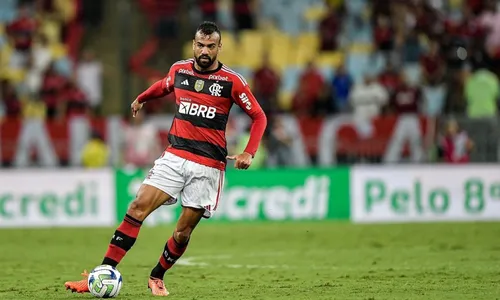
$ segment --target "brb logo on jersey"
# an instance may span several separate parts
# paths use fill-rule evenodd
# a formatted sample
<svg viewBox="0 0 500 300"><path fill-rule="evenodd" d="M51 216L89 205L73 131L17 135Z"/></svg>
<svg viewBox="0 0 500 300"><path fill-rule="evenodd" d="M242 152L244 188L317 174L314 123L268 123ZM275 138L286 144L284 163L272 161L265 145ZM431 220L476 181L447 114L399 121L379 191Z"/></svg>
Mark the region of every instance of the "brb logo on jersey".
<svg viewBox="0 0 500 300"><path fill-rule="evenodd" d="M216 96L220 98L223 87L217 83L213 83L209 88L209 90L212 96Z"/></svg>
<svg viewBox="0 0 500 300"><path fill-rule="evenodd" d="M192 102L180 101L179 109L179 113L194 116L200 116L204 118L211 119L215 118L216 109L215 107L211 107L204 105L193 103Z"/></svg>

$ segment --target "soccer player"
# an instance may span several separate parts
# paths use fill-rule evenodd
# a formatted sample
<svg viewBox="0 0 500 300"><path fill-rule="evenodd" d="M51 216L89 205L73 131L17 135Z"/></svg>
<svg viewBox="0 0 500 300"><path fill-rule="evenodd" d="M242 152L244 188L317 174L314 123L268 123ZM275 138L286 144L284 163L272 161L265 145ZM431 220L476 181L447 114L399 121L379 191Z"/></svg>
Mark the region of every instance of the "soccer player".
<svg viewBox="0 0 500 300"><path fill-rule="evenodd" d="M168 292L163 281L164 275L184 253L189 243L191 234L202 218L210 218L217 208L224 181L224 174L227 160L234 160L235 167L239 169L247 169L251 164L267 125L267 118L249 88L244 78L217 60L217 55L221 48L221 34L216 24L209 22L204 22L198 27L193 40L194 59L183 60L173 64L165 78L155 83L140 95L131 105L133 117L142 108L145 102L164 96L175 91L177 110L169 135L169 145L161 156L155 162L137 193L136 198L129 207L126 215L112 237L102 264L117 266L136 241L142 224L147 216L162 205L173 205L181 197L182 211L172 236L167 241L157 264L151 271L148 284L153 295L167 296ZM234 102L238 105L252 118L251 132L247 147L242 154L227 156L225 132L229 112ZM79 293L89 292L87 280L83 280L65 283L66 288ZM84 271L84 278L89 275Z"/></svg>

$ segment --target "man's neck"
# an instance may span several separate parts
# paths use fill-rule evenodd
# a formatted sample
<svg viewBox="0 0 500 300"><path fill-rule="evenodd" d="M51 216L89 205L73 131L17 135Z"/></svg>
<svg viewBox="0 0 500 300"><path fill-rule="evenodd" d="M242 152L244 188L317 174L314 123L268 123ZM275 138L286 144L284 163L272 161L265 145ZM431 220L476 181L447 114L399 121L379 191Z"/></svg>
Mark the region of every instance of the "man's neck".
<svg viewBox="0 0 500 300"><path fill-rule="evenodd" d="M194 63L194 67L197 71L202 72L207 72L215 70L219 67L219 61L217 60L210 66L207 68L203 68L200 66L198 64L195 59Z"/></svg>

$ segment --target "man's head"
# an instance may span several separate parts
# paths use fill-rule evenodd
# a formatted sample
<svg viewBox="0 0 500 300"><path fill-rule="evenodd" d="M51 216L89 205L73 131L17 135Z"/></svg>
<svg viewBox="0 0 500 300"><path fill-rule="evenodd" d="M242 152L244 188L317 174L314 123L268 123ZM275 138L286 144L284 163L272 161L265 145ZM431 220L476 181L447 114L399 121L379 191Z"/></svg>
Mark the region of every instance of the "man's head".
<svg viewBox="0 0 500 300"><path fill-rule="evenodd" d="M198 65L203 69L209 68L212 64L216 62L218 53L222 46L221 39L221 34L219 29L215 23L211 22L203 22L197 29L193 41L193 47L194 57Z"/></svg>

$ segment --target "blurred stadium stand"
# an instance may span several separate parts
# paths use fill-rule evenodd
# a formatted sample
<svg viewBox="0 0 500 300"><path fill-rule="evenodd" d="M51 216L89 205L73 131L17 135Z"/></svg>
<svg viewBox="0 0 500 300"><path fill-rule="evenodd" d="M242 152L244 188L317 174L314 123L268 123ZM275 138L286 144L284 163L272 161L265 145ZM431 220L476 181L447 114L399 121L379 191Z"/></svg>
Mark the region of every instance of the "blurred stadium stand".
<svg viewBox="0 0 500 300"><path fill-rule="evenodd" d="M219 59L244 76L255 91L259 84L254 77L255 72L269 68L280 78L275 92L256 91L271 121L263 148L276 143L289 150L278 153L305 153L306 159L291 159L289 164L321 164L395 161L387 158L391 142L401 129L403 161L410 160L416 144L405 144L416 135L423 155L416 163L441 162L440 141L445 133L443 128L449 119L455 119L475 144L469 159L476 162L497 162L500 158L498 116L500 44L493 38L500 15L495 1L485 1L305 0L246 1L242 0L121 0L117 1L65 0L2 0L0 4L0 78L2 82L0 113L3 119L0 129L0 150L3 166L14 166L23 122L43 118L59 159L58 164L78 164L78 159L68 160L72 130L100 130L116 158L109 163L116 165L126 164L121 158L120 138L110 139L109 127L127 125L128 104L149 84L164 75L170 64L180 59L192 57L192 31L204 19L214 19L221 26L223 47ZM93 49L102 68L102 102L90 102L87 82L77 79L78 67L85 62L81 58L87 48ZM166 143L165 135L174 106L167 97L147 106L146 122L155 123L161 142ZM235 107L228 132L230 147L237 144L237 134L245 129L245 116ZM292 137L300 136L301 145L286 143L276 137L282 119L286 120L285 132ZM409 111L400 102L408 101L407 96L420 103L415 111ZM91 120L86 126L71 125L74 117ZM34 161L41 156L39 146L30 156ZM380 101L369 90L382 89ZM362 112L364 105L374 107L373 113ZM123 119L123 125L111 125L114 118ZM277 160L269 151L270 166ZM422 121L420 131L408 124L417 124ZM57 128L65 128L55 139ZM430 50L437 44L437 55ZM461 147L456 140L454 152ZM416 119L406 124L408 117ZM335 139L334 148L328 142Z"/></svg>

